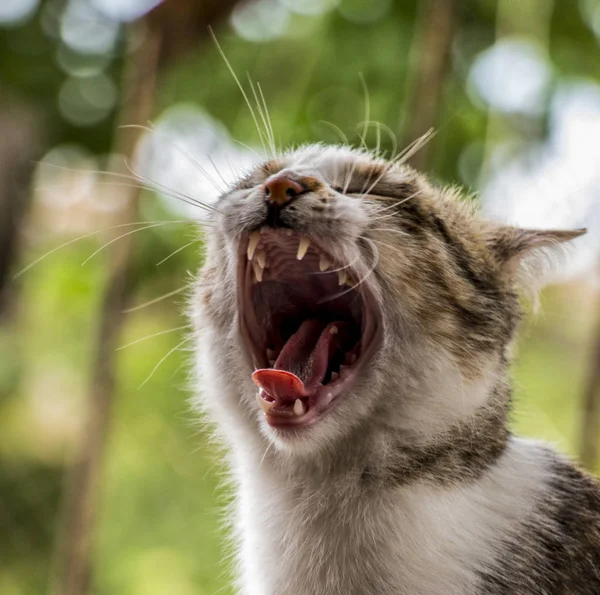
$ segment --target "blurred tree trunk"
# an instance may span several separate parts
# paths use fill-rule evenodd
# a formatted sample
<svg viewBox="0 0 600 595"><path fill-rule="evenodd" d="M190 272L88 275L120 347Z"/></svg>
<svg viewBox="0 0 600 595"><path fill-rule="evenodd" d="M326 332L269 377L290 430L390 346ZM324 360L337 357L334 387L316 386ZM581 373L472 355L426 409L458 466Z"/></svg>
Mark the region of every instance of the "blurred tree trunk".
<svg viewBox="0 0 600 595"><path fill-rule="evenodd" d="M97 512L102 462L108 431L115 389L115 353L122 323L122 313L126 306L132 287L131 283L130 258L132 250L132 236L128 235L108 247L109 268L99 315L99 326L87 414L88 419L78 458L76 458L66 499L64 531L60 564L58 592L64 595L82 595L88 591L91 575L91 556L94 525ZM160 41L160 33L145 26L143 43L129 57L125 70L119 124L133 124L146 125L152 114L154 100ZM121 128L116 131L113 151L131 160L140 134L140 129ZM122 186L121 193L125 206L120 224L134 221L137 216L138 189Z"/></svg>
<svg viewBox="0 0 600 595"><path fill-rule="evenodd" d="M448 78L450 63L451 47L458 21L459 4L457 0L426 0L420 4L417 28L411 52L411 72L409 82L409 94L404 121L404 141L403 146L407 146L436 126L439 118L440 106L442 105L444 81ZM411 166L423 171L428 163L431 147L431 143L427 143L409 159Z"/></svg>
<svg viewBox="0 0 600 595"><path fill-rule="evenodd" d="M585 467L593 472L596 468L598 457L600 434L600 315L596 323L596 329L590 362L591 363L588 382L583 397L582 425L581 434L580 457L582 462ZM600 307L596 310L600 313Z"/></svg>
<svg viewBox="0 0 600 595"><path fill-rule="evenodd" d="M40 131L42 127L40 119L36 113L20 101L4 99L0 101L0 275L0 317L4 316L10 304L14 286L11 282L14 262L18 259L19 235L29 202L31 176L33 172L35 161L41 157L44 140Z"/></svg>
<svg viewBox="0 0 600 595"><path fill-rule="evenodd" d="M94 366L91 381L87 427L82 439L79 456L74 465L66 501L57 590L62 595L82 595L89 591L91 580L93 537L100 493L102 462L108 435L116 385L115 352L123 321L123 314L133 289L132 279L136 278L131 266L133 239L130 234L108 247L109 269L99 315L99 325ZM125 66L119 125L146 125L154 109L158 72L207 37L209 27L227 15L235 4L236 0L169 0L159 5L140 22L144 34L143 41L130 56ZM117 128L112 152L125 156L131 163L140 134L137 128ZM127 187L122 190L125 207L121 223L136 221L140 190Z"/></svg>

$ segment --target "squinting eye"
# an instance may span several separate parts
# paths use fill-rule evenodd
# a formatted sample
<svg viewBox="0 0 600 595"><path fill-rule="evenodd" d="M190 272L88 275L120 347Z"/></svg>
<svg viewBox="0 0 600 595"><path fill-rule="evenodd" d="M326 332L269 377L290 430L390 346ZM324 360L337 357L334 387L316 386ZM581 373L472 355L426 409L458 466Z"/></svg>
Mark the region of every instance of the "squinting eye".
<svg viewBox="0 0 600 595"><path fill-rule="evenodd" d="M339 186L330 185L331 189L339 193L343 193L343 188Z"/></svg>

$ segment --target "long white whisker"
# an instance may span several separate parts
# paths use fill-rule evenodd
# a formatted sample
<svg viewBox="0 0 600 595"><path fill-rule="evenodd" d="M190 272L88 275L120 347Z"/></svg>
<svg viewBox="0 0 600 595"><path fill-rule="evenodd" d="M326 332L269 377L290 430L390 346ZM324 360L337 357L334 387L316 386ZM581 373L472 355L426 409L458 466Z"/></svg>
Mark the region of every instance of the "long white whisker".
<svg viewBox="0 0 600 595"><path fill-rule="evenodd" d="M186 343L192 340L192 337L187 337L170 350L166 355L161 358L161 359L156 365L151 372L138 388L139 391L153 376L163 362L173 353Z"/></svg>
<svg viewBox="0 0 600 595"><path fill-rule="evenodd" d="M132 222L117 225L87 233L70 240L54 248L27 265L13 276L13 279L16 279L33 267L54 253L70 245L89 237L119 228L128 227L139 225L148 225L148 222ZM181 221L173 221L173 223L186 224L193 223L193 221L187 220ZM165 222L152 222L155 223L167 223Z"/></svg>
<svg viewBox="0 0 600 595"><path fill-rule="evenodd" d="M266 116L261 105L257 92L251 79L247 72L247 77L249 85L253 95L258 113L263 124L266 138L271 152L271 156L274 157L276 152L275 151L274 139L270 136L270 131Z"/></svg>
<svg viewBox="0 0 600 595"><path fill-rule="evenodd" d="M167 330L163 330L152 334L138 339L117 348L115 351L120 351L129 347L145 341L162 335L168 334L188 328L189 328L189 325L183 325L183 326L172 328Z"/></svg>
<svg viewBox="0 0 600 595"><path fill-rule="evenodd" d="M176 143L167 138L167 140L171 146L186 158L190 163L196 167L215 188L218 192L222 193L223 191L216 183L214 179L203 166L186 151ZM131 128L140 129L150 133L151 134L157 134L156 127L151 123L151 127L136 124L126 125L122 125L121 128ZM227 188L227 184L225 181L225 187Z"/></svg>
<svg viewBox="0 0 600 595"><path fill-rule="evenodd" d="M127 232L117 237L112 239L104 244L96 250L87 258L80 264L83 266L96 255L104 249L115 242L123 238L136 233L149 229L166 225L170 224L172 222L162 222L153 224Z"/></svg>
<svg viewBox="0 0 600 595"><path fill-rule="evenodd" d="M215 44L221 56L238 87L247 105L259 136L262 145L265 153L269 154L265 143L264 134L259 125L255 112L247 95L242 85L219 43L213 30L209 26L209 30Z"/></svg>
<svg viewBox="0 0 600 595"><path fill-rule="evenodd" d="M277 152L277 148L274 131L271 118L265 98L260 83L257 82L256 85L258 89L260 97L261 98L264 112L267 122L268 128L272 142L273 151L276 156Z"/></svg>
<svg viewBox="0 0 600 595"><path fill-rule="evenodd" d="M178 253L196 243L198 243L202 240L198 239L195 239L197 240L193 240L182 246L177 249L157 263L156 266L159 266L165 262Z"/></svg>
<svg viewBox="0 0 600 595"><path fill-rule="evenodd" d="M199 207L214 212L220 212L217 208L185 194L171 189L162 184L143 176L134 170L129 164L127 160L124 160L126 166L133 176L157 189L161 190L165 189L170 192L174 193L184 201L189 201ZM219 187L215 185L216 192L221 192Z"/></svg>
<svg viewBox="0 0 600 595"><path fill-rule="evenodd" d="M172 291L171 291L156 298L154 298L139 305L123 310L123 313L129 313L137 311L147 307L171 297L180 293L189 287L191 285L187 284L177 289Z"/></svg>
<svg viewBox="0 0 600 595"><path fill-rule="evenodd" d="M210 210L215 212L219 212L217 209L194 198L187 196L156 182L149 181L143 186L137 186L143 189L147 189L157 191L161 186L160 191L193 206ZM44 166L52 167L58 169L79 173L83 173L112 176L134 182L139 185L144 180L142 176L132 175L96 170L82 170L50 163L43 163ZM97 182L97 184L106 184L106 182Z"/></svg>

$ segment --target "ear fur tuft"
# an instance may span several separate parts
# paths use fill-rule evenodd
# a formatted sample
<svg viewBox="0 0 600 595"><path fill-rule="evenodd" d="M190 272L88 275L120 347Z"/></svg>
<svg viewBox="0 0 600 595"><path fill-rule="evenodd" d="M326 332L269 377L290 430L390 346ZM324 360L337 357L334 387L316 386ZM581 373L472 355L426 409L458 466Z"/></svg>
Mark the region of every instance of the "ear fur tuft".
<svg viewBox="0 0 600 595"><path fill-rule="evenodd" d="M516 274L523 259L532 253L542 249L554 247L584 235L587 231L586 229L564 230L547 230L525 229L505 226L494 229L489 239L490 246L494 254L507 274L512 275Z"/></svg>

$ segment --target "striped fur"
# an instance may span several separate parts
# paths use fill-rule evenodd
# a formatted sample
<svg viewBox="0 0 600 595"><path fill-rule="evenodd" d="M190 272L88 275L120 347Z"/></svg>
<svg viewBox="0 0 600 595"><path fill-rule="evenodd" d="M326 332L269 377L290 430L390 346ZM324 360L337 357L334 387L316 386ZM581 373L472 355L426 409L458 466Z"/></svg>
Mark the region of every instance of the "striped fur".
<svg viewBox="0 0 600 595"><path fill-rule="evenodd" d="M411 169L347 147L310 146L288 153L254 170L221 200L207 230L207 254L190 309L195 328L199 395L196 402L208 417L225 447L236 492L235 517L239 594L248 595L380 594L385 595L474 595L600 593L600 491L596 482L548 448L512 437L507 427L512 395L508 379L512 345L521 316L518 282L523 261L554 244L574 238L581 232L541 232L508 228L483 220L455 189L438 190ZM255 401L250 367L239 334L236 301L237 247L241 233L255 229L265 217L262 184L268 175L283 170L311 180L311 190L282 215L289 226L317 237L339 262L355 261L381 308L384 328L383 345L353 389L311 428L286 437L267 426Z"/></svg>

